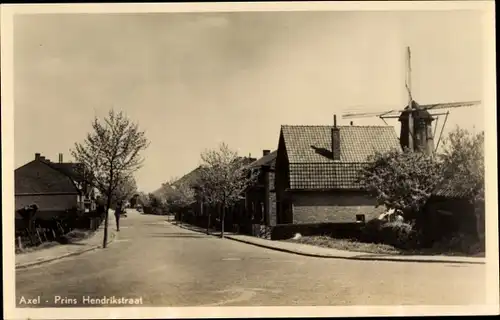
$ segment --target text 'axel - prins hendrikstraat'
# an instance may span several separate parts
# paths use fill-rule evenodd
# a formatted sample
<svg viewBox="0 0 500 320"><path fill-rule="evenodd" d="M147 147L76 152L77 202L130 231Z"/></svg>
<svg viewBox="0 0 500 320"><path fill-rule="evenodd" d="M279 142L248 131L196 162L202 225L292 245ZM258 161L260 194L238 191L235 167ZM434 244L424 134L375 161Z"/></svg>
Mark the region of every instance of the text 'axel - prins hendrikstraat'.
<svg viewBox="0 0 500 320"><path fill-rule="evenodd" d="M51 303L61 305L76 305L80 304L93 305L142 305L143 301L142 297L137 298L123 297L111 296L109 297L105 296L101 297L83 296L80 299L72 297L56 296L51 300L42 300L40 296L30 298L22 297L20 298L19 303L21 305L40 305L44 303Z"/></svg>

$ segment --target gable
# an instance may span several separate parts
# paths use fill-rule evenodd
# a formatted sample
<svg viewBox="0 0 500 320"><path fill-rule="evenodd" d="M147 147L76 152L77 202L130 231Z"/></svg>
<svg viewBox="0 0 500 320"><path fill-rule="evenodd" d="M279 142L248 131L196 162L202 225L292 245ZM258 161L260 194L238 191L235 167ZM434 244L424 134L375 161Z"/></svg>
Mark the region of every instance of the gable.
<svg viewBox="0 0 500 320"><path fill-rule="evenodd" d="M251 168L258 168L264 166L274 167L274 166L276 159L277 153L278 151L276 150L274 151L269 153L268 155L264 156L257 160L253 162L248 166Z"/></svg>
<svg viewBox="0 0 500 320"><path fill-rule="evenodd" d="M68 176L45 163L41 161L35 160L15 170L15 195L28 194L59 194L63 193L68 194L79 194L78 190L72 180Z"/></svg>

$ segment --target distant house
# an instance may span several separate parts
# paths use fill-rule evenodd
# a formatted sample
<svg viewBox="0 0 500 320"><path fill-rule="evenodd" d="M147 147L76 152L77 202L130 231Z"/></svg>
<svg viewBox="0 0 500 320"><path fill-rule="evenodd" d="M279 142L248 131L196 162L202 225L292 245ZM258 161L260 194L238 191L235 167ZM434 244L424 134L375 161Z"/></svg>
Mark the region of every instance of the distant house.
<svg viewBox="0 0 500 320"><path fill-rule="evenodd" d="M34 160L20 167L15 170L15 207L16 211L24 207L32 204L36 204L41 215L50 215L73 210L90 211L95 209L94 196L94 191L80 176L77 163L63 163L62 154L59 155L59 163L54 163L37 153Z"/></svg>
<svg viewBox="0 0 500 320"><path fill-rule="evenodd" d="M259 159L248 165L249 169L258 171L257 182L248 188L245 194L245 215L240 221L240 231L247 233L254 234L259 231L253 230L257 227L260 231L260 226L274 226L276 223L276 196L274 188L274 173L277 151L263 150L263 156ZM250 229L253 225L254 228Z"/></svg>
<svg viewBox="0 0 500 320"><path fill-rule="evenodd" d="M207 226L208 222L208 216L210 215L210 225L217 228L220 227L220 216L221 208L217 205L209 205L203 197L201 190L197 187L198 179L200 178L202 167L199 166L192 171L188 173L175 182L173 185L182 184L188 185L195 189L195 203L191 206L191 211L187 214L186 221L195 224L202 226ZM239 222L245 214L245 201L243 198L240 203L238 203L232 207L226 209L225 230L232 230ZM239 157L239 159L244 167L257 160L257 159L250 157Z"/></svg>
<svg viewBox="0 0 500 320"><path fill-rule="evenodd" d="M278 211L277 218L277 224L342 223L352 223L366 221L379 215L384 208L375 208L375 200L367 195L360 187L357 181L359 172L367 163L367 158L376 151L383 152L393 149L401 149L400 144L393 127L387 126L337 126L335 122L334 126L283 125L281 128L276 160L275 186Z"/></svg>

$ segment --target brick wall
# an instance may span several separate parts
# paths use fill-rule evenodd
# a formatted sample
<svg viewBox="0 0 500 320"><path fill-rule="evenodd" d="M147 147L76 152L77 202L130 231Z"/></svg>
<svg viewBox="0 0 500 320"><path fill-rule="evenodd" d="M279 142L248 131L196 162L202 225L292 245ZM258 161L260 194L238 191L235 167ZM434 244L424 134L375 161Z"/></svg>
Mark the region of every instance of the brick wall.
<svg viewBox="0 0 500 320"><path fill-rule="evenodd" d="M15 206L16 210L35 203L39 207L39 211L63 211L77 206L77 195L19 195L15 197Z"/></svg>
<svg viewBox="0 0 500 320"><path fill-rule="evenodd" d="M375 208L375 200L361 193L349 192L304 192L291 195L293 215L293 224L312 223L326 223L330 222L339 223L349 223L356 222L356 215L361 214L365 214L365 221L368 221L376 217L384 211L384 207Z"/></svg>
<svg viewBox="0 0 500 320"><path fill-rule="evenodd" d="M274 192L270 192L270 197L269 202L270 200L269 225L272 226L273 226L277 224L277 212L276 193Z"/></svg>
<svg viewBox="0 0 500 320"><path fill-rule="evenodd" d="M277 207L276 202L275 181L275 172L271 171L269 173L269 184L268 186L270 191L269 194L269 214L268 225L273 226L277 224Z"/></svg>

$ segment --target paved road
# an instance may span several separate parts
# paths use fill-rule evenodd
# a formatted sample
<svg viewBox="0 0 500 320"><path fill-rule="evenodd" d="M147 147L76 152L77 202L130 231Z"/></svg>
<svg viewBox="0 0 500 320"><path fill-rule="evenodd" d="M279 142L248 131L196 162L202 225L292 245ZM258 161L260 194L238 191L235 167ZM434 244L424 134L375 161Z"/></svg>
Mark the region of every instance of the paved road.
<svg viewBox="0 0 500 320"><path fill-rule="evenodd" d="M22 297L26 299L40 297L42 306L82 307L95 305L82 303L83 296L100 297L106 296L142 298L143 306L299 306L329 305L333 306L350 305L465 305L485 303L485 266L423 263L359 261L313 258L279 252L188 231L165 222L165 217L148 215L131 212L122 222L123 226L116 240L108 248L25 270L19 270L16 274L17 296L18 307L30 307L19 303ZM56 296L61 297L58 304L53 303Z"/></svg>

